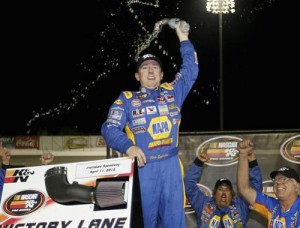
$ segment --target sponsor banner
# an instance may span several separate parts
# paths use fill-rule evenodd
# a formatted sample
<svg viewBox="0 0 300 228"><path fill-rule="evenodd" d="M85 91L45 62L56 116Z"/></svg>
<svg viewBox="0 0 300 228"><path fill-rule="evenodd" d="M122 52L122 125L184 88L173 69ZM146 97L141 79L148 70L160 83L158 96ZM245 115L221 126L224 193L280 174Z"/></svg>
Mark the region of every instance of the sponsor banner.
<svg viewBox="0 0 300 228"><path fill-rule="evenodd" d="M3 147L14 149L15 147L15 137L0 137L0 143L1 143Z"/></svg>
<svg viewBox="0 0 300 228"><path fill-rule="evenodd" d="M18 149L39 149L39 136L16 136L15 139L15 148Z"/></svg>
<svg viewBox="0 0 300 228"><path fill-rule="evenodd" d="M6 171L5 180L1 202L0 221L0 227L70 227L75 228L98 227L130 227L131 218L134 160L127 157L86 162L70 163L54 165L26 167L14 169L9 169Z"/></svg>
<svg viewBox="0 0 300 228"><path fill-rule="evenodd" d="M90 144L89 137L85 136L64 136L64 149L78 149L89 148L90 146Z"/></svg>
<svg viewBox="0 0 300 228"><path fill-rule="evenodd" d="M40 145L39 149L42 150L65 151L64 150L84 151L93 150L97 148L106 148L106 144L104 138L101 136L40 136Z"/></svg>
<svg viewBox="0 0 300 228"><path fill-rule="evenodd" d="M95 142L96 140L95 146L98 147L106 147L106 143L103 137L102 136L99 136L95 137ZM91 141L91 146L93 147L94 144L93 141L94 138L92 136Z"/></svg>
<svg viewBox="0 0 300 228"><path fill-rule="evenodd" d="M287 139L286 141L282 143L280 150L280 152L283 158L290 162L300 164L300 135L296 135Z"/></svg>
<svg viewBox="0 0 300 228"><path fill-rule="evenodd" d="M237 163L238 157L238 151L237 146L238 144L242 139L238 137L230 136L220 136L216 137L213 137L205 141L198 147L196 151L196 155L199 153L207 153L210 159L207 163L207 165L218 166L224 166L231 165Z"/></svg>

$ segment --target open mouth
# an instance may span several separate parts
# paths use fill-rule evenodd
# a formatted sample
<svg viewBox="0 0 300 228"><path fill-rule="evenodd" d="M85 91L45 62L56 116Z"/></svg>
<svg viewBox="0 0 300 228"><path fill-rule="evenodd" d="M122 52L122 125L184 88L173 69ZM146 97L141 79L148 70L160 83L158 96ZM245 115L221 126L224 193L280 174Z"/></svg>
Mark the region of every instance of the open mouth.
<svg viewBox="0 0 300 228"><path fill-rule="evenodd" d="M221 197L221 201L224 202L225 202L227 198L226 194L222 194Z"/></svg>

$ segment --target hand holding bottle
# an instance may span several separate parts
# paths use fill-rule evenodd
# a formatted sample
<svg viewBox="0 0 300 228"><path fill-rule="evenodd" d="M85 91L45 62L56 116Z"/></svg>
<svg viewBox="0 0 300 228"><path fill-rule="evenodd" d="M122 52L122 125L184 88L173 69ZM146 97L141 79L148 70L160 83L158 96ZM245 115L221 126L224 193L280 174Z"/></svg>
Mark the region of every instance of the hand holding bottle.
<svg viewBox="0 0 300 228"><path fill-rule="evenodd" d="M176 29L178 25L179 26L180 26L181 31L184 33L190 32L189 31L190 29L190 25L185 21L181 20L178 18L172 18L168 20L168 24L172 29Z"/></svg>

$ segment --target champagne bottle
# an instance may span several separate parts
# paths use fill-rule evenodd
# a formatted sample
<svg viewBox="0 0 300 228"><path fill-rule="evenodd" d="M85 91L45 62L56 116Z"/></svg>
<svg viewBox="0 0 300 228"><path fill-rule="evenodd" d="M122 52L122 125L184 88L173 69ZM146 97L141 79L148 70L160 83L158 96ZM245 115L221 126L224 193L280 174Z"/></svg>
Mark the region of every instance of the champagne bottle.
<svg viewBox="0 0 300 228"><path fill-rule="evenodd" d="M172 29L176 29L178 25L179 26L180 26L181 31L184 33L188 32L190 29L190 25L185 21L183 21L178 18L172 18L168 20L168 24Z"/></svg>

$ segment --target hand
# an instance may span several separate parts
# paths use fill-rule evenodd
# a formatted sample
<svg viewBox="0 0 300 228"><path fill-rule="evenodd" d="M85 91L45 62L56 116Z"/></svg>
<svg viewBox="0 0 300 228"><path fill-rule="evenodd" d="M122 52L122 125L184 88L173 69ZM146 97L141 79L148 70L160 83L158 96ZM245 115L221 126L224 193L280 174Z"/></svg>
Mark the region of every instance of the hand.
<svg viewBox="0 0 300 228"><path fill-rule="evenodd" d="M252 151L248 153L248 161L250 162L257 159L256 158L254 151L253 153L253 149Z"/></svg>
<svg viewBox="0 0 300 228"><path fill-rule="evenodd" d="M54 158L54 155L50 152L43 152L43 154L41 156L40 160L42 165L47 165L53 162Z"/></svg>
<svg viewBox="0 0 300 228"><path fill-rule="evenodd" d="M204 163L208 161L209 159L209 157L207 153L198 153L198 156L197 156L199 159L200 160Z"/></svg>
<svg viewBox="0 0 300 228"><path fill-rule="evenodd" d="M185 25L183 24L188 22L186 22L181 20L179 23L179 26L176 27L176 32L178 37L180 41L188 40L188 38L189 32L183 32L181 28L182 27Z"/></svg>
<svg viewBox="0 0 300 228"><path fill-rule="evenodd" d="M9 150L6 148L2 146L2 143L0 146L0 153L2 157L2 164L8 165L10 164L11 154L10 150Z"/></svg>
<svg viewBox="0 0 300 228"><path fill-rule="evenodd" d="M132 146L129 148L128 149L126 153L128 156L132 158L137 157L138 165L139 167L143 167L146 163L146 159L145 155L141 149L137 146Z"/></svg>
<svg viewBox="0 0 300 228"><path fill-rule="evenodd" d="M253 152L254 144L251 140L247 139L240 141L238 144L239 155L246 155L250 157L252 157Z"/></svg>

